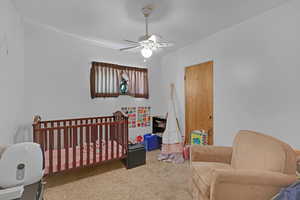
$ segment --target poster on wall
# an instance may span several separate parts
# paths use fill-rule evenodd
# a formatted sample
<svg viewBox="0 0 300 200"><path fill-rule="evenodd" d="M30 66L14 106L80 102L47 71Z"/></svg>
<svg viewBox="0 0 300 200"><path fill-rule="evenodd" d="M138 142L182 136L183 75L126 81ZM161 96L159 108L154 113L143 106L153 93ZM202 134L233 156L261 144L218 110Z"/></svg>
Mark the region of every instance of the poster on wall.
<svg viewBox="0 0 300 200"><path fill-rule="evenodd" d="M136 126L136 107L122 107L121 110L124 113L128 116L128 127L131 128L135 128Z"/></svg>
<svg viewBox="0 0 300 200"><path fill-rule="evenodd" d="M137 127L149 127L151 124L150 112L151 108L149 107L138 107L137 125Z"/></svg>

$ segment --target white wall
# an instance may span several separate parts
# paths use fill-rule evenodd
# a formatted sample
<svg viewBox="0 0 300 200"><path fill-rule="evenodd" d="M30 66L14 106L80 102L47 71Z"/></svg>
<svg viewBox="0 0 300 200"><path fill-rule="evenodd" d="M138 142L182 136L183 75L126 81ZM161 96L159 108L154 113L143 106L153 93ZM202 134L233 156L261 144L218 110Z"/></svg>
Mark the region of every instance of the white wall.
<svg viewBox="0 0 300 200"><path fill-rule="evenodd" d="M10 0L1 0L0 3L0 70L0 91L1 95L0 102L0 145L13 143L15 134L19 130L22 119L22 113L24 97L24 90L23 86L24 80L24 59L23 24L21 19Z"/></svg>
<svg viewBox="0 0 300 200"><path fill-rule="evenodd" d="M162 63L164 93L167 94L167 87L171 81L176 84L177 93L179 98L180 110L184 111L184 67L210 60L214 60L214 114L215 144L220 145L231 145L235 134L240 129L249 129L264 132L279 138L291 144L296 148L300 148L300 136L299 132L300 118L300 29L300 2L295 0L282 6L269 11L240 24L217 33L203 40L181 49L164 57ZM184 125L184 112L181 112L181 124ZM168 97L165 95L165 102Z"/></svg>
<svg viewBox="0 0 300 200"><path fill-rule="evenodd" d="M144 67L145 65L141 56L137 54L125 53L115 50L100 47L85 41L70 37L46 28L29 23L25 23L25 94L25 122L27 125L32 123L32 117L37 114L44 119L58 119L78 117L112 115L112 113L124 106L152 106L151 114L160 114L161 110L161 94L159 89L161 69L159 59L154 59L146 64L149 70L150 96L150 100L132 98L127 96L122 96L118 98L94 99L90 99L90 88L89 81L90 63L95 60L135 66L139 66ZM129 130L132 137L149 132L151 128L137 128ZM31 135L31 131L29 128L27 135Z"/></svg>

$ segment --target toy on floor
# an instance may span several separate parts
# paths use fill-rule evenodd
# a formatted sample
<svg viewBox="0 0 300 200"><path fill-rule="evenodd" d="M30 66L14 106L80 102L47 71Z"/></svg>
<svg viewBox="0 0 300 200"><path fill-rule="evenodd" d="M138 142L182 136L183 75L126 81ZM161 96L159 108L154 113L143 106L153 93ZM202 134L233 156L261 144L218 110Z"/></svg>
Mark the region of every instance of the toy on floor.
<svg viewBox="0 0 300 200"><path fill-rule="evenodd" d="M135 140L129 140L129 144L132 145L136 144L143 143L144 140L143 136L139 136L141 135L137 136L133 139Z"/></svg>
<svg viewBox="0 0 300 200"><path fill-rule="evenodd" d="M136 141L137 143L141 143L143 141L143 137L139 135L139 136L136 137Z"/></svg>

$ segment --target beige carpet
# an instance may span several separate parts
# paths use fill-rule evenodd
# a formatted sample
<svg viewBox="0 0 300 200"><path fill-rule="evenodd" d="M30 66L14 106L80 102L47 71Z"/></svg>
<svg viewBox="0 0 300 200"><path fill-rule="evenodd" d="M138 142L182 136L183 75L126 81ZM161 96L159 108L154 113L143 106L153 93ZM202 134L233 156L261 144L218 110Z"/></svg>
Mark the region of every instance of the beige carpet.
<svg viewBox="0 0 300 200"><path fill-rule="evenodd" d="M86 200L84 199L93 200L191 200L190 189L190 184L189 180L191 175L187 162L183 164L175 164L160 162L155 159L159 151L154 151L147 154L147 164L143 166L128 170L124 168L123 164L119 161L114 161L92 168L87 168L53 176L46 179L47 184L45 194L45 200Z"/></svg>

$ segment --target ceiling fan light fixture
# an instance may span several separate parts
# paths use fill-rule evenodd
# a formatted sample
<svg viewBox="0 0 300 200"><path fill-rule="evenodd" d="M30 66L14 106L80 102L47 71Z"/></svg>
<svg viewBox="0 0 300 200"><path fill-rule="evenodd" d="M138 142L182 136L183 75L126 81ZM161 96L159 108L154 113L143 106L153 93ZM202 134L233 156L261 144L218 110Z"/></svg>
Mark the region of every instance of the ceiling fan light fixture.
<svg viewBox="0 0 300 200"><path fill-rule="evenodd" d="M152 51L151 49L147 48L144 47L141 51L142 56L145 58L150 58L151 57L153 52Z"/></svg>
<svg viewBox="0 0 300 200"><path fill-rule="evenodd" d="M144 58L149 58L152 56L153 52L158 50L159 49L171 46L173 44L166 41L162 41L162 37L159 35L153 34L149 34L148 27L148 18L152 12L154 8L153 5L147 5L149 6L145 6L142 10L142 12L145 18L145 23L146 27L145 35L142 36L138 38L138 41L124 40L127 42L132 43L130 44L135 46L130 46L125 48L119 49L122 51L127 51L139 48L140 50L141 48L141 53Z"/></svg>

